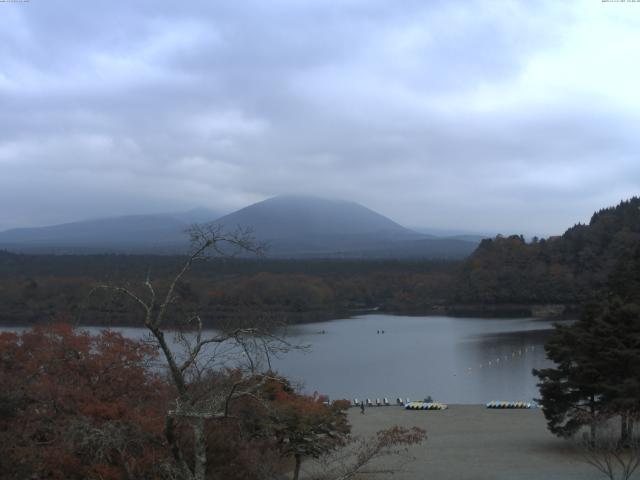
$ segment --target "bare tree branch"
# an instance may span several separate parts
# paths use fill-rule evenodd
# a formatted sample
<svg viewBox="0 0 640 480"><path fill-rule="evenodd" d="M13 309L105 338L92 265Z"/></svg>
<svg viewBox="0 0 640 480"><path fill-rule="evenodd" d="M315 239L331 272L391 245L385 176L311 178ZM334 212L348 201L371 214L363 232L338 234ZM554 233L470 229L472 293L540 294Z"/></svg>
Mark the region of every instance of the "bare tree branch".
<svg viewBox="0 0 640 480"><path fill-rule="evenodd" d="M583 461L596 469L611 480L629 480L640 466L640 437L632 431L630 437L621 440L620 431L613 426L613 420L618 417L612 413L598 417L599 433L595 439L591 436L585 433L581 439L576 442L576 446L582 457ZM633 424L636 420L635 415L624 418Z"/></svg>
<svg viewBox="0 0 640 480"><path fill-rule="evenodd" d="M219 224L193 225L188 231L191 241L191 250L163 294L159 298L148 271L142 286L147 291L148 300L125 286L99 285L92 290L107 290L128 298L143 309L144 315L142 323L147 328L157 344L166 362L177 395L165 418L165 435L182 479L191 480L205 480L207 461L205 422L229 417L231 403L236 399L244 397L260 398L257 394L269 377L256 377L259 363L258 357L288 350L292 346L272 333L253 327L234 328L228 331L223 330L205 337L202 318L196 312L183 322L172 321L169 327L177 328L176 333L177 342L184 347L183 357L177 357L166 338L166 319L170 312L170 307L179 300L176 290L195 262L206 258L212 253L225 257L240 253L263 254L265 246L256 242L251 229L240 228L228 233ZM229 384L207 377L215 366L215 357L219 352L218 346L230 344L227 353L234 354L240 349L249 364L249 378L240 372L237 379ZM188 461L176 431L179 422L185 422L190 426L193 437L192 461ZM208 345L217 345L213 354L207 355L205 350Z"/></svg>

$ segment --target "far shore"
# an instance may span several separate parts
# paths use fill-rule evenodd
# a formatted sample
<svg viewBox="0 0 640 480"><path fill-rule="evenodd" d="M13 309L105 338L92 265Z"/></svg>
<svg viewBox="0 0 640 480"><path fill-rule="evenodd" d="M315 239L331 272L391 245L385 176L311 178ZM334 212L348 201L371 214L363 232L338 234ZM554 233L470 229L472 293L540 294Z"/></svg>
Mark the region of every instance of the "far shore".
<svg viewBox="0 0 640 480"><path fill-rule="evenodd" d="M585 463L570 441L559 439L548 432L542 411L538 409L493 410L481 405L451 405L445 411L410 411L398 406L367 408L363 416L357 408L349 409L349 418L355 435L373 435L376 431L396 425L407 427L416 426L426 429L428 438L423 444L410 449L410 454L417 458L392 477L398 480L593 480L604 478L595 468Z"/></svg>
<svg viewBox="0 0 640 480"><path fill-rule="evenodd" d="M578 319L578 315L575 309L559 310L553 308L547 309L548 305L510 305L506 306L494 305L474 305L468 306L453 306L436 307L429 309L394 309L376 308L325 310L318 310L303 312L272 312L276 321L283 321L290 325L299 325L337 321L350 319L356 317L377 314L412 317L443 317L489 319L502 318L506 319L523 318L535 318L544 321L552 320L561 321ZM0 318L0 326L7 328L14 327L23 328L38 325L55 323L54 319L48 317L38 318L16 318L6 315ZM97 322L80 317L73 319L71 323L81 327L111 328L124 327L141 327L140 321ZM217 318L214 313L212 317L224 322L233 321L233 318L224 315ZM205 327L215 329L216 325L205 319Z"/></svg>

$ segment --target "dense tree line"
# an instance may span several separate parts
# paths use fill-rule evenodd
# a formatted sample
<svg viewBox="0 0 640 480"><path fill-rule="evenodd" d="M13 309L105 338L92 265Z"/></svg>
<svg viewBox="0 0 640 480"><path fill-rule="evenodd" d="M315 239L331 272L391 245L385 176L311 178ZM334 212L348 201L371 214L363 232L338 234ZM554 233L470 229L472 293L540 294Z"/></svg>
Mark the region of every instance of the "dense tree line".
<svg viewBox="0 0 640 480"><path fill-rule="evenodd" d="M333 318L347 315L354 311L378 307L383 309L422 311L445 302L449 286L455 274L456 263L435 261L402 261L274 260L268 259L214 259L194 266L192 274L178 285L178 292L187 308L199 308L207 325L213 324L215 319L227 319L239 316L270 315L293 322ZM184 257L140 256L41 256L19 255L0 252L0 321L27 323L50 320L63 312L70 314L77 321L87 324L129 324L133 322L130 310L121 302L98 303L89 300L89 293L96 283L127 284L135 282L149 273L162 284Z"/></svg>

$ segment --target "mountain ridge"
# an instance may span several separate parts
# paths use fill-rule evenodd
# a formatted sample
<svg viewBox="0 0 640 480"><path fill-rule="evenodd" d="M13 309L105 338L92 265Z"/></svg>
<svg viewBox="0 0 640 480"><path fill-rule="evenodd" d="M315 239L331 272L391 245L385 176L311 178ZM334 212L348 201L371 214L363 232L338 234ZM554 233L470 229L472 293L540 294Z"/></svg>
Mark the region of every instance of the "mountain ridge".
<svg viewBox="0 0 640 480"><path fill-rule="evenodd" d="M437 258L460 258L472 252L478 242L456 239L438 238L411 230L383 215L355 202L300 195L284 195L270 198L245 207L226 215L203 222L203 211L194 210L170 214L134 215L93 219L50 226L8 230L0 233L0 248L29 253L180 253L186 251L189 242L183 231L192 223L214 223L231 230L237 226L252 228L257 240L269 243L268 255L279 257L377 258L412 257Z"/></svg>

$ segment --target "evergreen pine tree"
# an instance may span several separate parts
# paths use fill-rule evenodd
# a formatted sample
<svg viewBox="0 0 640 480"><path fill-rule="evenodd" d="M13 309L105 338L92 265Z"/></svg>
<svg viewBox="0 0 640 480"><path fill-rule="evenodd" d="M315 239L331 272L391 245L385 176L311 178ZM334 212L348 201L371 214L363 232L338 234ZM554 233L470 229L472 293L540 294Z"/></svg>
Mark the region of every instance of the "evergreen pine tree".
<svg viewBox="0 0 640 480"><path fill-rule="evenodd" d="M551 432L560 436L571 436L584 425L591 425L591 439L595 440L597 420L616 416L621 418L621 441L626 442L631 435L634 419L640 415L640 246L618 264L609 279L607 291L601 293L599 300L585 308L580 320L569 326L557 326L553 336L545 347L548 358L557 364L552 368L533 371L540 379L541 404Z"/></svg>

